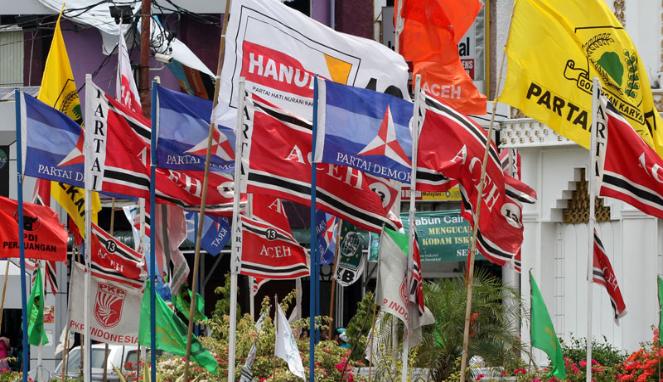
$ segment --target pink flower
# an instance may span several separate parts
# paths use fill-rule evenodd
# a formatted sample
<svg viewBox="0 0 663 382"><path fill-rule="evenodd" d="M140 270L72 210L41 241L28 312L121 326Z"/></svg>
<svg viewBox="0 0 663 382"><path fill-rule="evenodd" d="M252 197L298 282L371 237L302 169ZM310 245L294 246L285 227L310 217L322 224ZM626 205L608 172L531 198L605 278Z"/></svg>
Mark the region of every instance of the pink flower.
<svg viewBox="0 0 663 382"><path fill-rule="evenodd" d="M476 377L476 381L480 381L486 377L484 374L480 374Z"/></svg>

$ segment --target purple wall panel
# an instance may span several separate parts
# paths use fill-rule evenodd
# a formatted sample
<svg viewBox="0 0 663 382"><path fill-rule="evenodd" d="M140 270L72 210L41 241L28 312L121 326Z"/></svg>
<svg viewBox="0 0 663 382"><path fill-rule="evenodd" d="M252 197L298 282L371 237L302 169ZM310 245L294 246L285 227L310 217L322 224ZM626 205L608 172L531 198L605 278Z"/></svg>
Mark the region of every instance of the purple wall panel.
<svg viewBox="0 0 663 382"><path fill-rule="evenodd" d="M336 30L361 37L373 39L373 1L367 0L336 0L335 16Z"/></svg>

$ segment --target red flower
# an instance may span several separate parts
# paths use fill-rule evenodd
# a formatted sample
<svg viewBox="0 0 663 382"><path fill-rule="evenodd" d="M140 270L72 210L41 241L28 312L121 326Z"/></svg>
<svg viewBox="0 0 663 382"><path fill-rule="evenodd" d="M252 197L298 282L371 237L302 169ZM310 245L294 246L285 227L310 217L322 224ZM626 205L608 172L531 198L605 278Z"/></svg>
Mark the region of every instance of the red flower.
<svg viewBox="0 0 663 382"><path fill-rule="evenodd" d="M484 374L479 374L476 378L475 380L478 381L480 381L486 377Z"/></svg>

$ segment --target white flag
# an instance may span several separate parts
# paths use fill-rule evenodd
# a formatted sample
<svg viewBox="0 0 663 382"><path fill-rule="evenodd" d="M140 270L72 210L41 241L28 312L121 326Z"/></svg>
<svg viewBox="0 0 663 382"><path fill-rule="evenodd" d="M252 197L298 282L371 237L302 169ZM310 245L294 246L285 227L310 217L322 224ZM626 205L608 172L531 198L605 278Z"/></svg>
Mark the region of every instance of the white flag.
<svg viewBox="0 0 663 382"><path fill-rule="evenodd" d="M116 85L116 98L124 105L131 109L131 110L142 114L142 110L139 93L135 82L131 65L130 59L122 30L122 28L119 28L120 33L118 47L118 61Z"/></svg>
<svg viewBox="0 0 663 382"><path fill-rule="evenodd" d="M84 291L82 287L84 283L85 272L84 265L73 262L71 272L69 306L69 323L70 331L85 335L84 314L85 307L91 306L93 310L90 322L90 335L93 340L107 343L123 345L136 345L138 341L138 323L140 319L140 311L142 294L141 290L90 276L89 304L84 304Z"/></svg>
<svg viewBox="0 0 663 382"><path fill-rule="evenodd" d="M278 303L276 306L276 330L275 355L286 362L291 373L305 380L305 373L301 357L293 334L285 314Z"/></svg>
<svg viewBox="0 0 663 382"><path fill-rule="evenodd" d="M215 110L213 119L223 126L233 126L238 104L238 87L240 75L246 78L246 91L258 94L267 100L307 120L311 120L314 76L318 75L343 84L389 93L409 99L408 86L408 67L403 57L378 42L338 32L277 1L269 0L234 0L230 12L221 85L225 91L220 93L219 110Z"/></svg>

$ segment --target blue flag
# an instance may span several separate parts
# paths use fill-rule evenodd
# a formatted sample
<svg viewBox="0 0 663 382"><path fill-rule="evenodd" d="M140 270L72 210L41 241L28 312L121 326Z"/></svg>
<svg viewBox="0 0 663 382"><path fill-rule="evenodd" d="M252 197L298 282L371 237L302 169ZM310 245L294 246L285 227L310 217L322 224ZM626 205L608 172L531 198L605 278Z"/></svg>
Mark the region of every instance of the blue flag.
<svg viewBox="0 0 663 382"><path fill-rule="evenodd" d="M318 238L318 242L321 264L326 265L333 264L336 244L335 237L335 233L337 218L329 214L327 214L321 211L316 211L316 231Z"/></svg>
<svg viewBox="0 0 663 382"><path fill-rule="evenodd" d="M208 140L210 116L212 112L212 102L201 98L170 90L157 86L158 106L158 128L157 157L158 167L177 170L194 170L203 171ZM222 126L216 126L213 132L212 151L210 166L211 171L229 173L234 169L234 155L235 136L233 130Z"/></svg>
<svg viewBox="0 0 663 382"><path fill-rule="evenodd" d="M314 162L349 166L375 176L392 179L404 183L410 183L411 153L411 136L409 128L409 122L413 114L413 104L393 96L364 89L347 86L320 79L318 79L318 94L317 143Z"/></svg>
<svg viewBox="0 0 663 382"><path fill-rule="evenodd" d="M21 93L21 125L22 133L25 138L25 150L24 173L29 176L61 182L79 187L84 187L84 136L81 128L78 124L61 112L26 94Z"/></svg>
<svg viewBox="0 0 663 382"><path fill-rule="evenodd" d="M203 231L201 237L201 247L210 254L214 256L218 255L221 252L228 242L230 238L230 225L227 219L225 218L213 216L206 216L203 225ZM195 244L195 228L197 224L197 213L193 212L186 212L187 228L187 239Z"/></svg>

